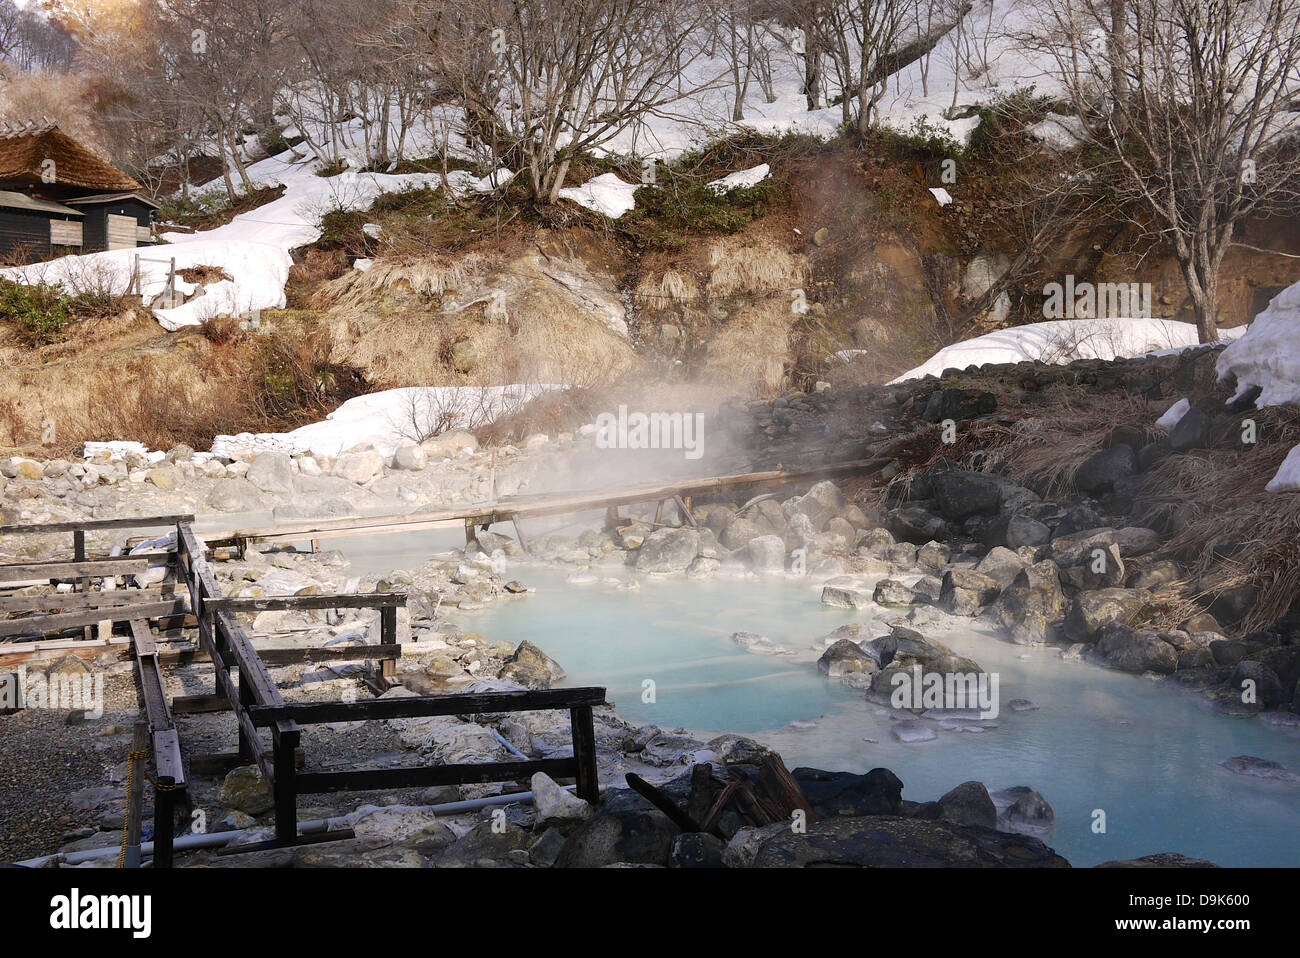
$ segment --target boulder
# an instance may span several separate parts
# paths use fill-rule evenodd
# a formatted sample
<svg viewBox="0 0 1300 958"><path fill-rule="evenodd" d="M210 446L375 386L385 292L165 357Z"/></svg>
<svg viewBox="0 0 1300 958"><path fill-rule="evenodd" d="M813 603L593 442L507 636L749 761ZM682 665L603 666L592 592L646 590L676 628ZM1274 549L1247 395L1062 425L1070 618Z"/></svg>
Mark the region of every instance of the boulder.
<svg viewBox="0 0 1300 958"><path fill-rule="evenodd" d="M1145 594L1132 589L1110 588L1094 591L1078 593L1064 622L1065 635L1073 642L1095 642L1104 627L1113 622L1127 624L1133 621L1145 604Z"/></svg>
<svg viewBox="0 0 1300 958"><path fill-rule="evenodd" d="M912 588L899 581L891 579L884 579L877 582L873 594L873 601L877 604L887 606L906 606L925 601L923 597L918 597Z"/></svg>
<svg viewBox="0 0 1300 958"><path fill-rule="evenodd" d="M530 689L549 689L554 681L564 680L566 674L562 668L542 650L526 640L521 642L500 670L498 677Z"/></svg>
<svg viewBox="0 0 1300 958"><path fill-rule="evenodd" d="M593 868L617 863L667 866L679 831L660 811L628 807L614 811L602 809L598 814L580 825L568 836L555 862L556 867Z"/></svg>
<svg viewBox="0 0 1300 958"><path fill-rule="evenodd" d="M656 574L669 574L685 571L699 552L700 546L700 534L697 530L687 527L673 529L669 528L657 529L646 538L637 554L636 565L638 571Z"/></svg>
<svg viewBox="0 0 1300 958"><path fill-rule="evenodd" d="M1051 538L1051 529L1041 521L1025 515L1014 515L1008 518L1004 538L1004 542L1008 548L1014 550L1024 547L1034 547L1046 544Z"/></svg>
<svg viewBox="0 0 1300 958"><path fill-rule="evenodd" d="M944 517L951 520L961 520L976 514L995 514L1001 503L1001 490L996 480L984 474L954 470L931 476L931 489Z"/></svg>
<svg viewBox="0 0 1300 958"><path fill-rule="evenodd" d="M586 820L593 815L592 805L560 786L544 773L538 772L533 775L530 783L538 825L568 825Z"/></svg>
<svg viewBox="0 0 1300 958"><path fill-rule="evenodd" d="M1103 493L1112 491L1117 481L1137 473L1139 469L1136 452L1130 445L1117 445L1093 454L1076 469L1073 479L1075 487L1085 493Z"/></svg>
<svg viewBox="0 0 1300 958"><path fill-rule="evenodd" d="M752 539L746 544L745 551L747 561L751 569L756 572L782 572L785 566L785 543L780 535L762 535Z"/></svg>
<svg viewBox="0 0 1300 958"><path fill-rule="evenodd" d="M866 594L852 589L829 586L825 586L822 591L821 602L825 605L837 608L856 609L869 607L871 600Z"/></svg>
<svg viewBox="0 0 1300 958"><path fill-rule="evenodd" d="M975 567L976 572L985 574L996 581L1000 589L1006 589L1027 566L1026 561L1009 548L998 546L990 550Z"/></svg>
<svg viewBox="0 0 1300 958"><path fill-rule="evenodd" d="M1290 702L1290 690L1273 670L1261 662L1249 659L1244 659L1237 663L1228 682L1229 689L1235 694L1240 694L1244 697L1248 688L1253 688L1253 701L1262 707L1268 709L1278 708Z"/></svg>
<svg viewBox="0 0 1300 958"><path fill-rule="evenodd" d="M993 604L992 611L997 621L1009 630L1012 641L1022 645L1037 645L1046 643L1050 625L1061 618L1068 606L1062 591L1056 565L1050 560L1045 560L1021 570L1007 588L1003 590Z"/></svg>
<svg viewBox="0 0 1300 958"><path fill-rule="evenodd" d="M406 444L401 446L394 452L391 465L394 470L405 471L419 471L424 469L427 461L427 454L421 446L413 444Z"/></svg>
<svg viewBox="0 0 1300 958"><path fill-rule="evenodd" d="M978 615L984 606L993 601L999 593L1000 589L998 582L989 576L971 569L956 568L946 572L943 578L940 595L936 604L945 611L953 615L972 616Z"/></svg>
<svg viewBox="0 0 1300 958"><path fill-rule="evenodd" d="M262 492L274 494L283 494L291 492L293 488L293 477L292 460L287 454L276 452L264 452L253 458L244 477L246 481Z"/></svg>
<svg viewBox="0 0 1300 958"><path fill-rule="evenodd" d="M1094 649L1096 656L1113 668L1131 673L1154 672L1160 674L1172 674L1177 668L1178 652L1172 645L1160 638L1158 632L1138 631L1120 623L1112 621L1103 627Z"/></svg>
<svg viewBox="0 0 1300 958"><path fill-rule="evenodd" d="M224 806L254 816L265 814L274 808L274 799L258 767L250 765L233 769L225 777L220 788L219 801Z"/></svg>
<svg viewBox="0 0 1300 958"><path fill-rule="evenodd" d="M818 670L833 678L851 673L862 672L871 673L879 668L877 660L866 652L856 643L847 639L842 639L837 641L822 654L817 663Z"/></svg>
<svg viewBox="0 0 1300 958"><path fill-rule="evenodd" d="M967 781L955 787L938 800L943 820L959 824L995 828L997 820L997 811L993 801L984 785L977 781Z"/></svg>
<svg viewBox="0 0 1300 958"><path fill-rule="evenodd" d="M1068 862L1036 838L984 828L971 828L944 821L928 821L890 816L874 816L855 818L833 818L809 825L805 833L794 833L788 827L766 839L753 859L754 867L813 867L817 866L900 867L1070 867Z"/></svg>
<svg viewBox="0 0 1300 958"><path fill-rule="evenodd" d="M711 834L699 832L681 833L673 840L668 861L668 868L724 868L723 855L726 847L722 840Z"/></svg>
<svg viewBox="0 0 1300 958"><path fill-rule="evenodd" d="M768 529L749 518L733 515L727 521L718 537L719 543L727 549L734 551L745 547L750 540L771 533Z"/></svg>
<svg viewBox="0 0 1300 958"><path fill-rule="evenodd" d="M331 475L359 484L367 483L382 473L385 461L382 453L372 450L342 454L335 462L331 470Z"/></svg>
<svg viewBox="0 0 1300 958"><path fill-rule="evenodd" d="M798 766L791 773L820 818L842 817L856 817L870 815L900 815L902 807L901 793L904 787L902 782L890 769L877 767L864 774L826 771Z"/></svg>
<svg viewBox="0 0 1300 958"><path fill-rule="evenodd" d="M947 540L951 534L947 523L944 518L922 507L912 506L901 509L890 510L886 517L886 528L896 539L920 545L933 540Z"/></svg>

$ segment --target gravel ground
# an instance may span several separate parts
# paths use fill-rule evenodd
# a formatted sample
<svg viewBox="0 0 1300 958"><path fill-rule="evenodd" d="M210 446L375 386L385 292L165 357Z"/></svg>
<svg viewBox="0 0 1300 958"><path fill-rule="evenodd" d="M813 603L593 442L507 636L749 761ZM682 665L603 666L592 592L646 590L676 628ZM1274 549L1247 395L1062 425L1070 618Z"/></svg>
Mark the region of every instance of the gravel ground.
<svg viewBox="0 0 1300 958"><path fill-rule="evenodd" d="M134 681L130 673L107 676L104 683L104 716L70 725L67 710L29 709L0 717L0 861L12 862L55 852L80 829L95 828L96 813L75 809L70 796L81 789L110 786L113 778L120 778L131 742L131 730L138 713Z"/></svg>

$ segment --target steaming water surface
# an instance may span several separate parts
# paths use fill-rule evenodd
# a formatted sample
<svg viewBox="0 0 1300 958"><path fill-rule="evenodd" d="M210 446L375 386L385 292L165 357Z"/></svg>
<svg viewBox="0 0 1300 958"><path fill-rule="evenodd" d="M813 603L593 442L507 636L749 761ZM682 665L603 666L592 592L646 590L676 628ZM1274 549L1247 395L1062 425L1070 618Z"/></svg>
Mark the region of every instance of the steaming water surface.
<svg viewBox="0 0 1300 958"><path fill-rule="evenodd" d="M921 631L1000 675L998 727L982 733L943 731L931 742L905 744L894 740L885 710L816 670L821 637L845 622L869 622L886 632L884 608L850 611L825 608L808 579L641 579L636 592L608 584L566 585L564 572L520 564L511 573L538 591L453 617L458 627L498 639L533 641L567 669L566 685L603 685L621 715L630 722L691 729L706 739L711 730L745 732L779 750L788 764L859 772L886 765L904 781L904 798L931 801L961 782L977 778L991 789L1027 784L1042 793L1056 811L1056 824L1042 838L1078 866L1172 850L1228 865L1300 866L1300 787L1236 776L1217 766L1221 760L1244 754L1273 759L1300 773L1300 733L1215 714L1198 695L1086 664L1064 662L1055 648L1028 649L1008 644L980 622L955 630L922 627ZM412 567L433 551L427 534L418 545L404 536L336 541L357 566ZM748 653L729 637L736 631L758 632L796 654L765 657ZM1032 700L1037 710L1013 712L1006 703L1021 698ZM595 575L630 580L633 574L614 566ZM654 681L655 701L643 701L644 681ZM1105 833L1095 832L1096 810L1105 812Z"/></svg>

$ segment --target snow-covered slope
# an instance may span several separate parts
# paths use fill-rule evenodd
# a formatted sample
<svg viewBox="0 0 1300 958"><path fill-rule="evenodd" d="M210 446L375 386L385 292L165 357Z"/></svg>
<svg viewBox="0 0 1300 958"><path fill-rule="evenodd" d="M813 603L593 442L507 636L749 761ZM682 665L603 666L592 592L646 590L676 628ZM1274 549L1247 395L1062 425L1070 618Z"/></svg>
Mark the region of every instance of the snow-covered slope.
<svg viewBox="0 0 1300 958"><path fill-rule="evenodd" d="M1255 403L1258 407L1285 404L1300 404L1300 283L1296 283L1274 297L1265 310L1255 317L1243 336L1223 351L1217 365L1220 378L1235 375L1238 385L1238 397L1254 386L1262 390ZM1300 446L1293 449L1267 488L1270 492L1300 490Z"/></svg>

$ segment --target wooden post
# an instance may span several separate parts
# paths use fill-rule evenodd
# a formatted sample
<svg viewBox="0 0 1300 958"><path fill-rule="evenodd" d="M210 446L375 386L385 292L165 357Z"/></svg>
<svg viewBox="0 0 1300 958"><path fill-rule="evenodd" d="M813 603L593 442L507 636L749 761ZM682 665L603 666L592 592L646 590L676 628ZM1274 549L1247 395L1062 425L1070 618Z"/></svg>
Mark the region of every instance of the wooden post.
<svg viewBox="0 0 1300 958"><path fill-rule="evenodd" d="M657 527L660 525L664 506L664 500L660 499L658 503L654 517L653 525Z"/></svg>
<svg viewBox="0 0 1300 958"><path fill-rule="evenodd" d="M390 645L397 643L396 620L397 610L395 606L385 606L380 611L381 635L381 644ZM380 664L380 674L381 684L386 686L394 682L396 675L396 659L383 659Z"/></svg>
<svg viewBox="0 0 1300 958"><path fill-rule="evenodd" d="M276 841L282 844L293 843L297 838L296 805L296 752L299 742L300 733L273 729L275 738L273 755L274 771L273 793L275 808Z"/></svg>
<svg viewBox="0 0 1300 958"><path fill-rule="evenodd" d="M518 539L519 543L525 554L529 554L529 549L517 516L512 516L512 523Z"/></svg>
<svg viewBox="0 0 1300 958"><path fill-rule="evenodd" d="M97 634L99 639L105 641L111 639L114 620L110 618L100 621L97 625ZM116 581L114 577L105 577L101 585L102 592L111 592L116 590Z"/></svg>
<svg viewBox="0 0 1300 958"><path fill-rule="evenodd" d="M697 528L697 523L690 508L689 501L680 496L676 496L674 501L680 510L684 520L693 528Z"/></svg>
<svg viewBox="0 0 1300 958"><path fill-rule="evenodd" d="M175 791L168 787L174 784L174 779L170 776L159 775L154 795L155 810L154 815L154 835L153 868L171 868L173 863L173 840Z"/></svg>
<svg viewBox="0 0 1300 958"><path fill-rule="evenodd" d="M126 826L124 868L139 868L141 863L141 818L143 806L143 767L147 759L137 756L131 763L131 773L129 783L130 794L126 812ZM137 721L134 726L133 742L131 747L133 753L145 753L149 743L149 735L146 723Z"/></svg>
<svg viewBox="0 0 1300 958"><path fill-rule="evenodd" d="M467 554L478 550L478 546L475 529L475 524L473 518L466 518L464 521L466 544L465 550Z"/></svg>
<svg viewBox="0 0 1300 958"><path fill-rule="evenodd" d="M74 560L78 562L84 561L86 557L85 542L85 530L78 529L73 532L74 550ZM74 590L84 593L89 591L90 577L77 577L74 583ZM93 637L92 627L88 625L83 628L83 637L90 641Z"/></svg>
<svg viewBox="0 0 1300 958"><path fill-rule="evenodd" d="M577 766L576 778L577 782L576 792L578 796L594 806L599 801L599 785L594 730L593 710L591 706L575 706L570 711L574 756Z"/></svg>

